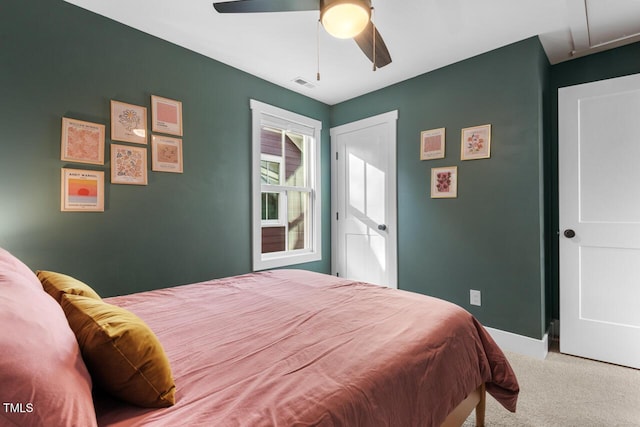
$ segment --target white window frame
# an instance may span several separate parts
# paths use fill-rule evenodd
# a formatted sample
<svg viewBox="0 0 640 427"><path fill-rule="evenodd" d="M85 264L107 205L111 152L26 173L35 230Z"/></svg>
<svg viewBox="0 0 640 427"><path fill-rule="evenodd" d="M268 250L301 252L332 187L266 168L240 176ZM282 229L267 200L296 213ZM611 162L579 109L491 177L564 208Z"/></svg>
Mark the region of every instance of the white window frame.
<svg viewBox="0 0 640 427"><path fill-rule="evenodd" d="M321 169L320 165L321 157L321 135L322 123L317 120L251 99L250 106L252 113L252 204L253 270L255 271L298 264L308 262L317 261L322 258L321 249ZM309 139L311 148L308 152L308 187L312 188L309 194L310 205L308 223L308 234L309 244L306 249L292 250L262 254L262 227L267 224L262 221L261 202L261 196L263 188L261 181L261 130L262 126L270 126L303 135ZM297 187L278 186L284 191L300 191ZM272 185L263 187L271 188L275 187Z"/></svg>

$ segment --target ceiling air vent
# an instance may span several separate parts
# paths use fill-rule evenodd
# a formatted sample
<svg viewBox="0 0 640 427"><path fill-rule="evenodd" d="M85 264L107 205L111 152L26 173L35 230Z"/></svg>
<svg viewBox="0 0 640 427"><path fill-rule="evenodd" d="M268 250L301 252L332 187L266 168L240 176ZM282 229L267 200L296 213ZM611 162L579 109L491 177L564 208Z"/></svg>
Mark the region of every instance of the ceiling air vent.
<svg viewBox="0 0 640 427"><path fill-rule="evenodd" d="M314 85L303 78L301 77L297 77L291 81L293 81L293 82L306 87L308 88L312 88L316 87Z"/></svg>

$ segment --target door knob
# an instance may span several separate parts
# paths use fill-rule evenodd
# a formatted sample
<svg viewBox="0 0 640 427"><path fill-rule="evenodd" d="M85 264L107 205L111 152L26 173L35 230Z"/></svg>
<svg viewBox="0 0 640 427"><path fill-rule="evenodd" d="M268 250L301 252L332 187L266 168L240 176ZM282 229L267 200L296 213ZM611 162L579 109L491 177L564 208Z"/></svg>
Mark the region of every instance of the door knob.
<svg viewBox="0 0 640 427"><path fill-rule="evenodd" d="M377 226L378 230L385 231L387 228L388 227L384 224L381 224Z"/></svg>
<svg viewBox="0 0 640 427"><path fill-rule="evenodd" d="M575 237L576 234L574 230L570 229L568 229L563 232L564 236L568 238L572 238Z"/></svg>

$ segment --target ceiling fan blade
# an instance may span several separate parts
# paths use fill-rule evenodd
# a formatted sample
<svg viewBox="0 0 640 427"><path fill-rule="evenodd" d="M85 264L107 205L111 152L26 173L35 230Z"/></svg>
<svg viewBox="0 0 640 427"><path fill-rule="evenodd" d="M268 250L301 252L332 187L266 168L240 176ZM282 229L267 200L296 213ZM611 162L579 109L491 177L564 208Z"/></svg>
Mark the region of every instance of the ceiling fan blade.
<svg viewBox="0 0 640 427"><path fill-rule="evenodd" d="M359 33L354 39L360 48L373 64L374 60L374 31L375 33L375 67L380 68L385 66L392 62L391 57L386 45L377 29L373 23L370 20L367 26L360 34Z"/></svg>
<svg viewBox="0 0 640 427"><path fill-rule="evenodd" d="M247 13L270 12L304 11L315 10L319 10L320 6L320 0L237 0L233 1L213 3L215 10L220 13Z"/></svg>

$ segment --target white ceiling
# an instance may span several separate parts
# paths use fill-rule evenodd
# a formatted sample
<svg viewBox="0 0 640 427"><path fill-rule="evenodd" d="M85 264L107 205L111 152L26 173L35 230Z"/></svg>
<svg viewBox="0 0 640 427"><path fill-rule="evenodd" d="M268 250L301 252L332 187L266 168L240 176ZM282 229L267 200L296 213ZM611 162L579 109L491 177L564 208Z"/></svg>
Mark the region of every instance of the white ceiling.
<svg viewBox="0 0 640 427"><path fill-rule="evenodd" d="M65 0L71 3L219 61L284 87L331 105L538 34L551 64L640 40L640 0L373 0L374 20L390 51L393 63L374 72L371 64L353 41L334 39L318 27L319 12L299 12L240 14L218 14L212 6L212 0ZM300 77L311 85L301 85L293 81ZM321 79L317 82L318 61Z"/></svg>

